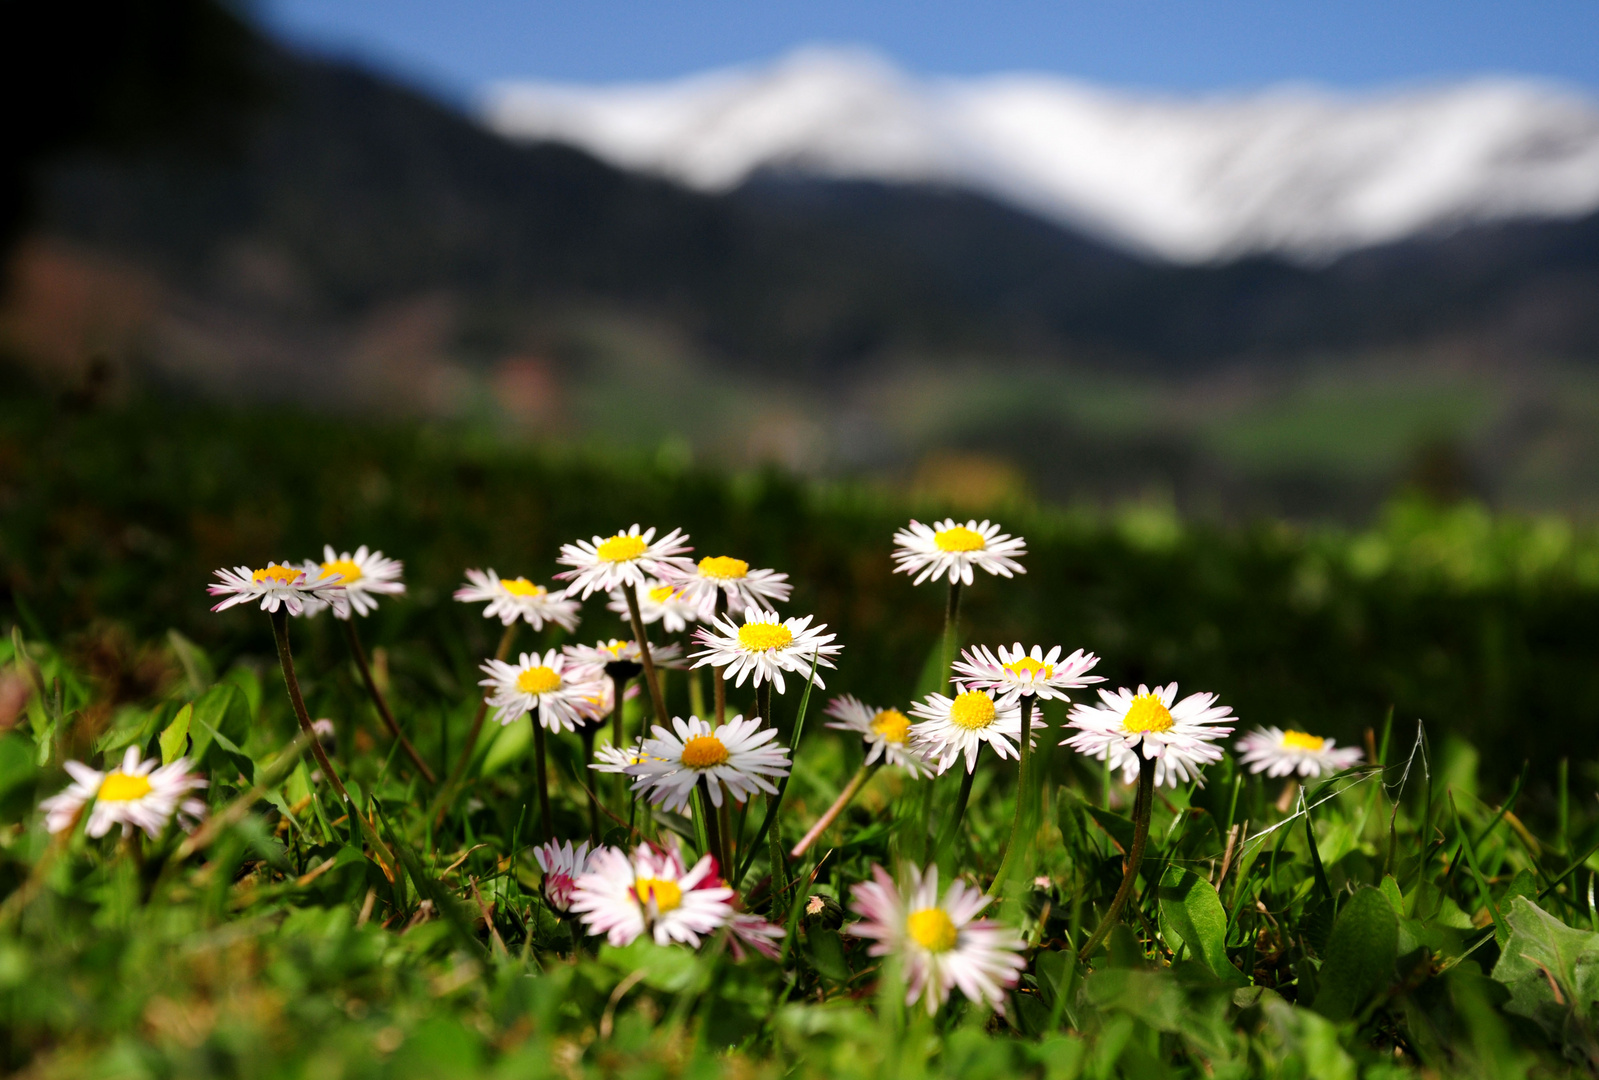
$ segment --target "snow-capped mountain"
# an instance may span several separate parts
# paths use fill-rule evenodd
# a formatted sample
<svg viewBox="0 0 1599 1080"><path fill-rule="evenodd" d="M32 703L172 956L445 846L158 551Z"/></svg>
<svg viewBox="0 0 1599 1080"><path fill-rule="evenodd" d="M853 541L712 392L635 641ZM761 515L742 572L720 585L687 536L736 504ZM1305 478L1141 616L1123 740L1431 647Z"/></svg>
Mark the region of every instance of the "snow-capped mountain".
<svg viewBox="0 0 1599 1080"><path fill-rule="evenodd" d="M1131 248L1182 262L1202 262L1267 251L1314 263L1360 247L1502 219L1576 217L1599 208L1599 101L1533 80L1492 79L1355 96L1294 85L1245 94L1186 99L1112 91L1049 75L1001 75L968 79L917 79L861 50L812 48L765 66L730 69L659 84L583 86L523 82L497 85L484 94L482 113L489 126L510 138L572 142L619 166L665 175L702 190L727 191L760 170L787 170L824 177L949 184L976 190Z"/></svg>

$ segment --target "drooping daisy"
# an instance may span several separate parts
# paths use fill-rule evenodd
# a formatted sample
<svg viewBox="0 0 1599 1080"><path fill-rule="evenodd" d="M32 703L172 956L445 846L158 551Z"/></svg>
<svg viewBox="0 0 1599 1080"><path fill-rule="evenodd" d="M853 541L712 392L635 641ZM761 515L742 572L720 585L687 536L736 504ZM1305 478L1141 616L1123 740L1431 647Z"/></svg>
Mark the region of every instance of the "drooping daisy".
<svg viewBox="0 0 1599 1080"><path fill-rule="evenodd" d="M554 909L565 912L570 909L576 879L586 871L591 856L587 840L574 847L569 840L560 845L551 840L534 848L534 855L543 875L542 886L546 897Z"/></svg>
<svg viewBox="0 0 1599 1080"><path fill-rule="evenodd" d="M882 757L887 764L904 768L914 777L933 773L933 766L911 742L911 721L904 713L894 708L879 709L865 704L851 694L832 699L825 711L839 721L826 723L829 728L854 732L863 738L867 746L865 765L871 765Z"/></svg>
<svg viewBox="0 0 1599 1080"><path fill-rule="evenodd" d="M946 519L929 527L914 520L905 528L895 533L895 571L916 575L914 585L947 576L949 583L973 584L973 566L1008 578L1027 571L1015 559L1026 554L1025 540L1000 532L1000 526L987 520L980 522L971 519L963 526L951 519Z"/></svg>
<svg viewBox="0 0 1599 1080"><path fill-rule="evenodd" d="M686 872L676 849L654 849L643 843L629 857L624 851L606 846L591 854L586 872L576 879L570 910L579 913L590 934L605 934L610 945L624 947L648 931L658 945L682 942L698 947L702 937L719 928L734 915L729 901L734 893L719 880L715 859L707 854Z"/></svg>
<svg viewBox="0 0 1599 1080"><path fill-rule="evenodd" d="M1141 684L1136 693L1124 687L1113 693L1100 688L1101 705L1076 704L1071 711L1068 726L1079 730L1062 742L1087 756L1108 761L1113 769L1121 769L1125 781L1130 784L1138 779L1140 752L1155 761L1154 784L1172 786L1195 779L1204 765L1221 759L1223 749L1215 743L1233 731L1232 725L1220 726L1233 719L1230 707L1215 706L1216 695L1199 692L1176 702L1178 683L1152 689Z"/></svg>
<svg viewBox="0 0 1599 1080"><path fill-rule="evenodd" d="M542 630L547 621L570 632L575 630L579 622L580 602L567 596L564 590L550 590L523 577L511 579L499 577L492 568L484 571L469 568L465 573L469 583L455 590L454 599L464 603L488 602L482 614L486 618L498 618L507 628L520 618L536 630Z"/></svg>
<svg viewBox="0 0 1599 1080"><path fill-rule="evenodd" d="M480 666L489 677L479 684L492 689L488 704L496 709L495 720L503 725L508 725L537 708L538 723L550 731L571 730L591 719L594 699L602 699L606 688L596 680L575 678L567 670L567 658L553 648L541 657L538 653L521 653L517 665L490 658Z"/></svg>
<svg viewBox="0 0 1599 1080"><path fill-rule="evenodd" d="M1273 778L1297 774L1306 779L1342 771L1358 764L1363 758L1363 752L1356 747L1335 748L1335 740L1311 735L1297 730L1283 730L1274 726L1255 729L1235 743L1240 759L1254 773L1264 773Z"/></svg>
<svg viewBox="0 0 1599 1080"><path fill-rule="evenodd" d="M143 762L137 747L129 746L119 767L103 773L73 760L63 763L74 782L64 791L41 802L48 832L58 833L72 826L86 803L95 800L86 829L88 837L102 837L116 824L122 824L124 837L136 827L156 839L176 812L183 819L199 819L207 811L203 801L185 797L190 792L208 786L208 780L189 772L190 761L184 756L163 767L155 758Z"/></svg>
<svg viewBox="0 0 1599 1080"><path fill-rule="evenodd" d="M642 671L642 650L634 639L613 639L593 645L569 645L562 648L574 677L584 679L633 678ZM681 647L675 643L651 644L650 650L652 661L657 668L680 668L683 664Z"/></svg>
<svg viewBox="0 0 1599 1080"><path fill-rule="evenodd" d="M320 609L318 603L329 605L340 618L348 617L350 601L339 576L326 573L316 574L288 564L270 563L263 569L255 569L245 566L214 571L220 582L206 586L209 595L227 598L211 607L215 613L238 604L259 601L262 610L275 613L281 605L292 616L304 615L310 606L312 613Z"/></svg>
<svg viewBox="0 0 1599 1080"><path fill-rule="evenodd" d="M770 960L779 960L782 955L777 943L787 932L758 915L738 912L729 921L730 937L728 943L736 961L744 960L743 946L748 946Z"/></svg>
<svg viewBox="0 0 1599 1080"><path fill-rule="evenodd" d="M381 551L370 551L364 544L352 553L336 553L330 544L324 548L324 560L320 563L310 559L303 565L308 576L334 575L343 587L350 606L357 614L366 615L377 609L376 595L403 595L407 587L399 580L404 567L401 561L384 557ZM342 614L335 609L334 616L346 620L352 616L347 608ZM313 601L317 611L323 605L318 601Z"/></svg>
<svg viewBox="0 0 1599 1080"><path fill-rule="evenodd" d="M649 756L644 749L644 740L641 736L631 746L621 747L606 745L596 748L594 752L595 761L588 766L591 770L613 774L625 774L630 767L648 760Z"/></svg>
<svg viewBox="0 0 1599 1080"><path fill-rule="evenodd" d="M646 626L660 622L667 633L679 633L685 630L689 622L700 620L699 606L686 597L682 587L648 578L636 595L641 619ZM626 596L621 590L612 590L607 605L607 609L626 618L630 614Z"/></svg>
<svg viewBox="0 0 1599 1080"><path fill-rule="evenodd" d="M789 599L792 587L788 582L788 575L768 569L751 569L745 560L726 556L709 556L701 559L693 567L673 579L684 591L687 598L698 606L702 621L714 618L718 593L726 597L726 612L737 616L750 608L766 608Z"/></svg>
<svg viewBox="0 0 1599 1080"><path fill-rule="evenodd" d="M1000 645L997 656L985 646L964 650L961 658L953 666L955 674L969 686L1003 692L1015 691L1024 696L1031 695L1041 699L1069 699L1066 690L1104 681L1103 677L1086 674L1098 663L1098 657L1079 649L1062 661L1060 646L1052 647L1047 654L1036 644L1029 653L1018 642L1010 649Z"/></svg>
<svg viewBox="0 0 1599 1080"><path fill-rule="evenodd" d="M765 778L786 776L790 767L787 747L769 745L777 735L776 728L762 727L760 718L745 719L738 714L716 729L698 717L672 718L672 730L654 724L651 737L642 742L646 759L624 770L634 780L634 789L671 812L685 808L697 782L705 778L712 804L721 807L724 789L733 801L742 803L756 790L773 795L777 789Z"/></svg>
<svg viewBox="0 0 1599 1080"><path fill-rule="evenodd" d="M906 1006L922 1001L931 1016L947 1001L951 988L958 987L971 1002L985 1001L1003 1015L1006 988L1014 986L1026 964L1019 954L1025 944L1015 933L996 921L976 918L992 899L960 881L954 881L940 899L936 865L921 872L910 866L904 894L881 866L872 866L872 880L851 887L851 909L863 919L846 927L847 933L876 942L867 950L871 956L899 955L905 963L907 983Z"/></svg>
<svg viewBox="0 0 1599 1080"><path fill-rule="evenodd" d="M686 571L693 563L682 555L693 549L686 544L688 536L676 529L654 542L655 528L641 531L635 523L628 531L562 546L558 563L575 568L556 575L560 579L571 581L570 592L580 592L584 599L596 591L607 592L624 587L636 589L650 577L667 581L674 576L674 571Z"/></svg>
<svg viewBox="0 0 1599 1080"><path fill-rule="evenodd" d="M835 667L829 658L841 652L843 646L833 645L836 634L823 634L827 624L810 627L811 617L782 619L774 612L750 608L745 611L745 622L741 627L728 618L712 621L712 627L696 630L695 639L706 647L695 655L695 668L708 664L725 669L722 676L735 680L735 686L742 686L747 676L755 687L765 681L773 681L779 693L786 693L783 672L788 671L809 677L814 656L817 667ZM826 688L819 674L814 681L817 688Z"/></svg>
<svg viewBox="0 0 1599 1080"><path fill-rule="evenodd" d="M911 727L916 748L936 762L937 773L942 774L964 753L968 773L974 771L981 744L988 743L1000 758L1017 758L1020 735L1019 695L1012 693L996 699L992 691L970 688L958 683L954 699L935 692L911 708L911 714L922 721Z"/></svg>

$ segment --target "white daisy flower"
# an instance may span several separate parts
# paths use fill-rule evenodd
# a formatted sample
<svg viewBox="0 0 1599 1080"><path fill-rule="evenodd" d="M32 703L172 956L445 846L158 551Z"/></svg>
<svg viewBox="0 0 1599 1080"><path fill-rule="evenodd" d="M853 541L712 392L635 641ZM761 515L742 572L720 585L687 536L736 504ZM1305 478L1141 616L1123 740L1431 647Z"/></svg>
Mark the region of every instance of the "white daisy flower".
<svg viewBox="0 0 1599 1080"><path fill-rule="evenodd" d="M536 630L542 630L547 621L570 632L575 630L579 622L580 602L567 596L564 590L550 590L523 577L511 579L499 577L492 568L484 571L469 568L465 573L469 583L455 590L454 599L463 603L488 602L482 614L486 618L498 618L507 628L520 618Z"/></svg>
<svg viewBox="0 0 1599 1080"><path fill-rule="evenodd" d="M833 729L849 731L860 735L868 746L864 764L871 765L882 757L887 764L904 768L914 777L933 773L933 766L911 743L911 721L904 713L894 708L879 709L865 704L851 694L832 699L826 709L826 714L838 720L825 725Z"/></svg>
<svg viewBox="0 0 1599 1080"><path fill-rule="evenodd" d="M565 645L562 649L574 678L587 679L608 679L614 675L631 678L642 672L642 651L635 640L614 638L593 645ZM650 651L653 663L658 668L682 668L682 648L675 643L651 644Z"/></svg>
<svg viewBox="0 0 1599 1080"><path fill-rule="evenodd" d="M814 656L817 667L835 667L829 658L841 652L842 646L830 644L837 635L821 633L827 624L810 628L811 617L782 619L774 612L750 608L744 612L745 624L740 627L729 618L713 620L714 629L700 628L694 638L706 648L695 654L695 668L709 664L726 670L722 676L734 679L736 686L742 686L747 676L755 687L765 681L773 681L779 693L786 693L783 672L792 672L809 677ZM817 688L826 688L819 674L814 681Z"/></svg>
<svg viewBox="0 0 1599 1080"><path fill-rule="evenodd" d="M726 612L737 616L750 608L768 608L774 602L787 602L792 589L787 574L767 569L750 569L747 561L727 556L701 558L691 569L673 577L689 600L697 605L702 621L714 618L718 593L726 596Z"/></svg>
<svg viewBox="0 0 1599 1080"><path fill-rule="evenodd" d="M1264 773L1273 778L1297 774L1306 779L1342 771L1359 763L1364 755L1358 747L1335 748L1335 740L1311 735L1299 730L1283 730L1273 726L1257 729L1239 740L1235 745L1241 761L1254 773Z"/></svg>
<svg viewBox="0 0 1599 1080"><path fill-rule="evenodd" d="M1174 786L1197 778L1203 765L1220 760L1223 750L1214 743L1234 731L1232 726L1218 726L1233 719L1230 707L1215 706L1216 695L1207 693L1194 694L1176 702L1178 683L1152 689L1141 684L1136 693L1123 687L1114 693L1100 689L1101 706L1078 704L1071 711L1068 725L1079 731L1061 742L1092 758L1107 760L1113 769L1121 769L1125 782L1134 783L1138 779L1140 751L1155 762L1154 784Z"/></svg>
<svg viewBox="0 0 1599 1080"><path fill-rule="evenodd" d="M215 613L239 604L260 601L261 610L275 613L281 605L294 617L320 610L320 604L331 606L340 618L348 617L350 601L338 575L313 572L286 564L270 563L265 568L255 569L245 566L214 571L220 582L207 586L209 595L227 598L211 607Z"/></svg>
<svg viewBox="0 0 1599 1080"><path fill-rule="evenodd" d="M342 613L335 611L335 617L346 619L351 617L350 608L363 616L377 609L376 595L403 595L407 587L399 580L404 568L401 561L384 557L380 551L370 551L364 544L353 553L338 553L328 544L324 550L324 561L307 560L303 567L310 579L333 574L344 588L349 607ZM317 614L325 605L320 600L307 602L307 614Z"/></svg>
<svg viewBox="0 0 1599 1080"><path fill-rule="evenodd" d="M94 803L86 829L88 837L102 837L116 824L122 824L124 837L136 827L156 839L176 812L183 819L199 819L207 811L203 801L185 797L190 792L207 786L209 781L188 771L190 763L184 756L163 767L155 758L143 762L137 747L129 746L119 767L104 773L73 760L63 763L74 782L64 791L41 802L40 807L46 814L46 827L53 835L73 826L84 806L92 799Z"/></svg>
<svg viewBox="0 0 1599 1080"><path fill-rule="evenodd" d="M537 709L539 723L549 731L572 730L592 719L596 700L603 701L606 687L594 680L574 677L567 669L567 658L553 648L541 657L537 652L520 654L517 665L491 659L481 664L481 671L490 676L479 684L491 688L489 704L496 709L495 720L504 726Z"/></svg>
<svg viewBox="0 0 1599 1080"><path fill-rule="evenodd" d="M675 576L673 571L686 571L694 564L681 555L693 549L686 544L687 535L676 529L654 542L655 528L641 531L636 523L629 530L604 538L596 536L590 541L563 545L558 562L575 569L555 575L562 580L571 580L570 592L580 592L584 599L595 592L607 592L624 587L636 589L651 577L665 581Z"/></svg>
<svg viewBox="0 0 1599 1080"><path fill-rule="evenodd" d="M1020 721L1019 695L1012 693L996 699L991 690L972 689L957 683L954 699L935 692L911 709L911 714L922 721L911 728L917 748L929 758L936 758L937 773L942 774L964 753L968 773L974 770L981 745L986 742L1001 759L1019 757Z"/></svg>
<svg viewBox="0 0 1599 1080"><path fill-rule="evenodd" d="M605 745L598 747L594 752L595 762L588 765L591 770L613 774L625 774L629 767L637 765L649 759L649 755L644 751L644 740L641 736L632 745L624 747Z"/></svg>
<svg viewBox="0 0 1599 1080"><path fill-rule="evenodd" d="M631 856L616 848L599 848L590 857L587 871L577 878L570 910L579 913L590 934L605 934L610 945L622 948L647 932L658 945L685 942L697 948L702 937L721 927L734 915L729 901L735 894L719 879L715 859L707 854L686 872L676 849L654 850L648 845L640 845Z"/></svg>
<svg viewBox="0 0 1599 1080"><path fill-rule="evenodd" d="M1026 554L1025 540L1000 532L1000 526L987 520L980 522L971 519L963 526L951 519L946 519L930 527L913 520L907 527L895 533L895 571L916 575L914 585L947 576L949 583L973 584L973 566L1008 578L1027 571L1015 559Z"/></svg>
<svg viewBox="0 0 1599 1080"><path fill-rule="evenodd" d="M921 1000L931 1016L947 1001L952 988L958 987L969 1001L986 1002L1003 1015L1006 988L1014 986L1026 964L1019 954L1025 944L1017 934L996 921L975 918L993 899L957 879L940 898L936 865L922 873L912 867L904 894L881 866L872 866L873 880L851 887L851 909L864 919L845 928L849 934L876 942L868 950L870 956L900 955L906 965L907 1007Z"/></svg>
<svg viewBox="0 0 1599 1080"><path fill-rule="evenodd" d="M1024 696L1035 696L1041 699L1070 699L1064 691L1104 681L1103 677L1086 674L1098 663L1099 657L1079 649L1062 661L1060 646L1055 646L1046 654L1036 644L1029 653L1018 642L1010 650L1000 645L997 656L986 647L964 650L961 658L953 666L955 674L967 685L1002 692L1016 691Z"/></svg>
<svg viewBox="0 0 1599 1080"><path fill-rule="evenodd" d="M689 622L700 620L699 606L685 595L682 586L663 583L653 578L647 578L637 594L641 620L646 626L661 622L666 633L679 633L685 631ZM612 590L607 603L607 609L627 619L630 613L625 594L620 590Z"/></svg>
<svg viewBox="0 0 1599 1080"><path fill-rule="evenodd" d="M575 849L570 840L559 845L553 839L534 848L534 855L543 875L542 886L546 897L555 909L566 913L570 908L576 879L586 871L591 856L587 840L578 844Z"/></svg>
<svg viewBox="0 0 1599 1080"><path fill-rule="evenodd" d="M789 773L788 747L769 745L778 733L774 727L762 727L760 719L735 716L718 728L696 717L672 719L672 731L659 725L652 726L652 737L642 742L646 759L624 770L634 781L633 788L671 812L685 809L696 784L704 777L713 805L721 807L724 787L731 800L742 803L756 790L773 795L777 790L765 777L780 777Z"/></svg>

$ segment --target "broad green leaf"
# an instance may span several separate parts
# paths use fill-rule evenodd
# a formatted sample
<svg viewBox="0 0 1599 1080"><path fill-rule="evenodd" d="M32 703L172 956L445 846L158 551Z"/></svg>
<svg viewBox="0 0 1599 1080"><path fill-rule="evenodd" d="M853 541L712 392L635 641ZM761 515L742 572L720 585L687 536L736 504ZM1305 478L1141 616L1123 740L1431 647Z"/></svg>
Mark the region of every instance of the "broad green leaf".
<svg viewBox="0 0 1599 1080"><path fill-rule="evenodd" d="M1129 818L1101 809L1084 801L1083 808L1110 836L1125 853L1131 848L1134 834L1134 826Z"/></svg>
<svg viewBox="0 0 1599 1080"><path fill-rule="evenodd" d="M1191 956L1205 965L1215 976L1227 982L1243 982L1242 973L1228 961L1225 945L1227 916L1214 887L1193 872L1176 866L1167 869L1157 889L1161 931L1174 953L1186 945Z"/></svg>
<svg viewBox="0 0 1599 1080"><path fill-rule="evenodd" d="M489 776L530 754L533 742L532 719L525 715L501 729L484 756L479 772L480 776Z"/></svg>
<svg viewBox="0 0 1599 1080"><path fill-rule="evenodd" d="M190 693L199 696L211 685L215 678L213 666L203 650L193 642L175 629L168 629L168 640L185 673Z"/></svg>
<svg viewBox="0 0 1599 1080"><path fill-rule="evenodd" d="M1185 1002L1183 991L1167 972L1130 968L1106 968L1092 973L1085 982L1084 990L1088 1003L1100 1009L1113 1009L1123 1011L1162 1031L1178 1031Z"/></svg>
<svg viewBox="0 0 1599 1080"><path fill-rule="evenodd" d="M1510 1011L1534 1020L1552 1037L1569 1041L1590 1029L1594 1004L1599 998L1599 934L1573 929L1520 895L1513 899L1506 917L1511 933L1491 976L1509 988L1512 997L1505 1007Z"/></svg>
<svg viewBox="0 0 1599 1080"><path fill-rule="evenodd" d="M1394 876L1389 874L1384 876L1380 885L1380 889L1390 905L1398 915L1403 915L1405 908L1402 893Z"/></svg>
<svg viewBox="0 0 1599 1080"><path fill-rule="evenodd" d="M220 733L232 744L235 750L247 740L250 732L250 718L247 705L239 691L231 685L223 683L214 686L194 701L190 730L192 740L191 755L196 762L208 760L213 733Z"/></svg>
<svg viewBox="0 0 1599 1080"><path fill-rule="evenodd" d="M1319 975L1320 988L1314 1000L1314 1009L1330 1020L1343 1020L1352 1017L1373 998L1387 988L1393 979L1398 945L1398 919L1388 899L1377 889L1366 887L1356 892L1345 904L1333 928Z"/></svg>
<svg viewBox="0 0 1599 1080"><path fill-rule="evenodd" d="M187 748L190 723L193 712L193 704L186 704L162 732L159 739L163 765L169 765L182 756Z"/></svg>
<svg viewBox="0 0 1599 1080"><path fill-rule="evenodd" d="M601 946L598 957L601 962L623 976L639 971L645 972L642 982L653 989L673 993L685 990L695 979L699 963L695 952L681 946L658 946L649 935L642 935L626 947L617 948L608 944Z"/></svg>
<svg viewBox="0 0 1599 1080"><path fill-rule="evenodd" d="M841 941L837 932L823 927L812 927L806 931L807 945L806 954L815 970L826 978L835 982L847 982L852 975L843 954Z"/></svg>

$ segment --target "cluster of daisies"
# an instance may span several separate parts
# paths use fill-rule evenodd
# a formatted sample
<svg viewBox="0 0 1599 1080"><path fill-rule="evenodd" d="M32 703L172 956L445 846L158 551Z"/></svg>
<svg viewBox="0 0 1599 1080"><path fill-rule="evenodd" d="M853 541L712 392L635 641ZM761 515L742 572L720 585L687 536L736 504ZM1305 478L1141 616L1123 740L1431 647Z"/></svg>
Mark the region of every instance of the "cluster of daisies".
<svg viewBox="0 0 1599 1080"><path fill-rule="evenodd" d="M786 575L727 555L692 559L686 534L634 527L561 547L557 588L474 568L454 595L506 629L500 656L482 662L482 709L504 726L530 716L542 733L582 732L593 755L589 768L625 777L632 798L713 826L715 813L759 795L779 801L793 762L771 719L770 695L794 685L826 688L819 669L832 669L842 649L825 625L777 613L792 591ZM830 726L861 738L865 765L812 835L841 811L869 769L895 767L918 779L959 767L968 783L985 745L1000 759L1028 760L1036 701L1062 700L1101 681L1092 652L1017 645L967 648L952 664L947 688L901 710L839 695L826 706ZM731 845L714 841L692 863L668 830L627 850L548 836L535 853L549 905L617 946L641 937L694 946L725 929L732 950L778 957L783 930L745 909L737 874L727 876ZM908 1002L936 1011L955 989L1000 1011L1024 964L1020 935L982 914L993 898L957 879L941 890L937 870L906 866L897 878L878 866L852 890L853 934L871 942L868 952L903 964ZM1156 786L1193 782L1217 759L1236 718L1209 693L1180 696L1173 685L1097 691L1097 702L1072 704L1062 744L1120 771L1128 783L1150 773ZM381 598L403 595L402 564L364 546L349 554L326 547L323 560L218 570L214 611L253 602L279 620L331 611L339 620L372 613ZM189 794L206 784L182 757L158 766L130 747L120 767L106 773L68 762L74 784L43 804L52 833L74 828L89 806L87 833L101 837L115 824L156 837L174 817L189 823L206 809ZM893 565L916 583L948 583L950 619L978 570L1008 578L1024 573L1025 542L990 522L945 520L928 526L914 521L894 535ZM1362 754L1302 731L1260 728L1237 743L1242 762L1256 773L1309 778L1353 767ZM577 631L584 602L599 592L632 636L520 653L514 663L504 658L518 626ZM667 717L661 707L659 669L710 668L718 695L714 715ZM649 732L627 736L621 703L640 691L641 676L654 705ZM759 689L762 715L724 714L726 683ZM690 642L650 642L650 630L679 635L693 628ZM609 741L593 744L607 717L613 721ZM293 687L287 648L279 651Z"/></svg>

